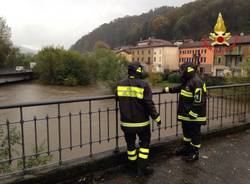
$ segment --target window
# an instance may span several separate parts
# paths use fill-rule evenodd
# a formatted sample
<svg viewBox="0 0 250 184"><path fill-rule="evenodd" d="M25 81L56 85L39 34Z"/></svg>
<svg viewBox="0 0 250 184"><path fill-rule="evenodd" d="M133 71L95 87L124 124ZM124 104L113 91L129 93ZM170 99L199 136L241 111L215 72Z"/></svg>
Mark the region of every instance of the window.
<svg viewBox="0 0 250 184"><path fill-rule="evenodd" d="M144 50L142 50L142 56L144 54Z"/></svg>
<svg viewBox="0 0 250 184"><path fill-rule="evenodd" d="M132 58L132 61L134 61L134 58Z"/></svg>
<svg viewBox="0 0 250 184"><path fill-rule="evenodd" d="M142 63L144 61L144 57L142 57Z"/></svg>
<svg viewBox="0 0 250 184"><path fill-rule="evenodd" d="M203 59L202 56L200 61L202 64L203 60Z"/></svg>
<svg viewBox="0 0 250 184"><path fill-rule="evenodd" d="M150 54L150 50L148 50L148 54Z"/></svg>
<svg viewBox="0 0 250 184"><path fill-rule="evenodd" d="M205 55L206 53L206 48L204 51Z"/></svg>
<svg viewBox="0 0 250 184"><path fill-rule="evenodd" d="M137 59L138 63L139 61L139 56Z"/></svg>
<svg viewBox="0 0 250 184"><path fill-rule="evenodd" d="M221 64L221 57L218 57L217 62L219 64Z"/></svg>
<svg viewBox="0 0 250 184"><path fill-rule="evenodd" d="M139 54L139 49L137 52L138 56Z"/></svg>
<svg viewBox="0 0 250 184"><path fill-rule="evenodd" d="M237 53L240 54L242 49L241 50L241 45L238 45L237 49Z"/></svg>
<svg viewBox="0 0 250 184"><path fill-rule="evenodd" d="M151 60L150 56L149 58L148 56L148 64L150 64Z"/></svg>
<svg viewBox="0 0 250 184"><path fill-rule="evenodd" d="M154 57L154 62L156 62L156 57Z"/></svg>
<svg viewBox="0 0 250 184"><path fill-rule="evenodd" d="M206 63L206 57L204 57L203 60L204 63Z"/></svg>
<svg viewBox="0 0 250 184"><path fill-rule="evenodd" d="M179 58L179 62L181 62L182 58Z"/></svg>

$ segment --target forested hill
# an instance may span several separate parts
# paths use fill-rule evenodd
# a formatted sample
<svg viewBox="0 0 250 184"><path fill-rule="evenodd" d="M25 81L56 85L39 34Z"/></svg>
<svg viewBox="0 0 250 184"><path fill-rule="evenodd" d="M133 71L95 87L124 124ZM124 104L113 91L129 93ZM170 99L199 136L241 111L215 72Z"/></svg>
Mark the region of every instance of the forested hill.
<svg viewBox="0 0 250 184"><path fill-rule="evenodd" d="M84 36L75 43L71 48L71 49L83 52L88 51L92 49L96 41L103 41L114 48L123 45L132 45L139 40L142 39L148 38L149 36L159 38L170 40L191 38L198 41L202 36L207 35L212 31L217 19L219 12L222 12L223 17L228 30L233 34L238 34L242 32L246 34L250 34L250 16L249 12L250 8L250 0L197 0L197 1L185 4L180 7L170 7L164 6L140 15L138 16L128 16L116 19L108 24L104 24L97 28L89 34Z"/></svg>

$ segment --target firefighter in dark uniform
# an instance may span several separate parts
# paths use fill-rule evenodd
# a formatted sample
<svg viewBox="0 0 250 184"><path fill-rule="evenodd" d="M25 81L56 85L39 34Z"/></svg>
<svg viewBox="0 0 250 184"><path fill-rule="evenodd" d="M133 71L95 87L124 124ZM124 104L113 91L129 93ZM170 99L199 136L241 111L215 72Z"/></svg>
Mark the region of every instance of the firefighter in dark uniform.
<svg viewBox="0 0 250 184"><path fill-rule="evenodd" d="M153 103L151 89L147 83L141 80L143 69L142 65L138 62L132 62L128 67L128 78L118 82L116 93L119 103L120 112L121 118L121 128L124 132L125 138L127 145L127 153L128 159L130 163L131 169L135 171L140 175L147 175L152 174L153 170L148 163L149 151L149 147L151 136L149 115L159 126L161 123L161 119L155 108L154 101ZM139 138L139 149L137 153L135 144L136 138L136 134Z"/></svg>
<svg viewBox="0 0 250 184"><path fill-rule="evenodd" d="M199 159L199 149L201 146L201 125L206 125L206 85L201 79L196 72L197 68L194 64L190 63L185 63L180 66L181 79L182 83L180 86L173 87L171 88L167 87L162 91L173 93L179 93L178 116L178 120L182 122L183 137L184 145L182 148L176 151L176 154L184 156L187 162L191 162Z"/></svg>

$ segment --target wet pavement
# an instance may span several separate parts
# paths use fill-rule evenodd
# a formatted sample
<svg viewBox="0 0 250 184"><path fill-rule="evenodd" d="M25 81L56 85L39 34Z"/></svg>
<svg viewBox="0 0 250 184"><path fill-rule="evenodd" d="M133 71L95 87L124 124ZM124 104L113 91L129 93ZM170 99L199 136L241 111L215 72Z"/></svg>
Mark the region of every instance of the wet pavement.
<svg viewBox="0 0 250 184"><path fill-rule="evenodd" d="M169 157L163 155L150 161L154 169L154 174L147 177L138 177L130 173L124 168L114 168L107 171L96 173L89 177L83 176L73 181L66 182L66 183L77 184L85 184L89 183L94 184L157 184L250 184L250 130L248 130L240 133L228 135L224 137L214 138L203 142L203 147L200 151L200 159L193 163L187 163L180 157L175 156Z"/></svg>

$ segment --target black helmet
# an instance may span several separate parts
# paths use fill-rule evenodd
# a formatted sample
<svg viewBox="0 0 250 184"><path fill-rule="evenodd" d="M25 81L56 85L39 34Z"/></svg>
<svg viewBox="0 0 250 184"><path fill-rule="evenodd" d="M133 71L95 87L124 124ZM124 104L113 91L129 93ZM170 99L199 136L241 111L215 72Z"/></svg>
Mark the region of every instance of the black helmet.
<svg viewBox="0 0 250 184"><path fill-rule="evenodd" d="M133 61L133 62L129 64L128 68L128 72L129 76L133 76L139 78L137 77L142 77L143 71L143 66L139 63L141 62L135 61Z"/></svg>
<svg viewBox="0 0 250 184"><path fill-rule="evenodd" d="M190 79L195 75L197 68L197 66L195 64L191 63L185 63L180 66L180 70L181 78L182 82L185 82Z"/></svg>

